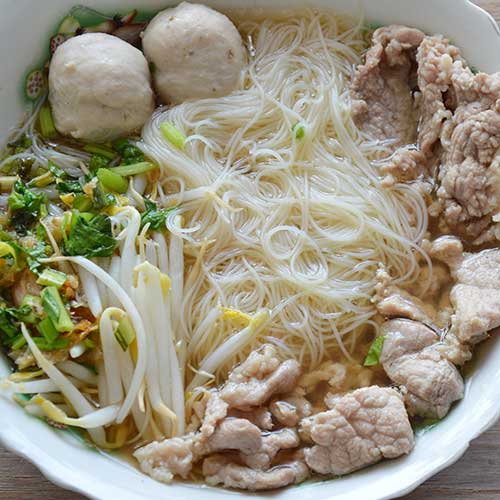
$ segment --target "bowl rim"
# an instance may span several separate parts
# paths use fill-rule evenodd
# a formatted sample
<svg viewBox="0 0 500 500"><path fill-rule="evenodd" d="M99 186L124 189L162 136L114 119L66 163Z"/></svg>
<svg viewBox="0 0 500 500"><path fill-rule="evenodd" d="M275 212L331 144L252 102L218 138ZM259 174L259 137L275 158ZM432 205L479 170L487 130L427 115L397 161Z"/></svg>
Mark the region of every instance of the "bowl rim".
<svg viewBox="0 0 500 500"><path fill-rule="evenodd" d="M5 448L33 464L43 475L46 479L58 486L96 500L108 500L112 493L113 485L100 480L91 479L88 473L81 474L75 469L53 458L49 449L45 449L30 442L28 434L23 434L13 423L4 421L0 416L0 421L7 425L0 425L0 442ZM403 487L390 493L374 497L378 500L387 500L405 495L411 492L431 477L453 464L462 457L474 439L494 425L496 421L500 419L500 403L495 406L491 404L483 408L481 415L473 417L461 444L440 457L429 470L419 476L415 476L413 480L406 481ZM500 28L493 16L471 0L461 0L462 6L467 8L486 24L493 28L500 41ZM332 487L331 496L323 497L333 500L348 498L337 494ZM244 492L239 494L240 498L255 496ZM500 379L500 367L496 373ZM263 498L265 494L256 495ZM134 495L129 498L139 498ZM459 2L455 2L458 8Z"/></svg>

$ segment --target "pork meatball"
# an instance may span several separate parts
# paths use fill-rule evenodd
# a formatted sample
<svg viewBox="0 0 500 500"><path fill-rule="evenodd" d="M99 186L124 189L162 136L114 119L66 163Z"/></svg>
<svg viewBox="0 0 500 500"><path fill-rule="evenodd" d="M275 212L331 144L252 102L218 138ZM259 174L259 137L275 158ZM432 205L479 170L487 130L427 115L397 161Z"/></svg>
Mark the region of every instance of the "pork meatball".
<svg viewBox="0 0 500 500"><path fill-rule="evenodd" d="M52 108L56 128L61 134L85 141L94 142L105 142L129 135L140 130L154 110L154 94L152 90L149 66L144 56L138 49L116 37L101 33L89 33L69 39L57 49L51 61L49 73L49 98Z"/></svg>
<svg viewBox="0 0 500 500"><path fill-rule="evenodd" d="M176 7L164 10L153 19L143 34L143 50L149 62L154 64L154 79L156 90L163 102L179 103L186 100L214 97L226 95L237 88L241 73L246 61L246 54L239 31L226 16L206 6L184 2Z"/></svg>

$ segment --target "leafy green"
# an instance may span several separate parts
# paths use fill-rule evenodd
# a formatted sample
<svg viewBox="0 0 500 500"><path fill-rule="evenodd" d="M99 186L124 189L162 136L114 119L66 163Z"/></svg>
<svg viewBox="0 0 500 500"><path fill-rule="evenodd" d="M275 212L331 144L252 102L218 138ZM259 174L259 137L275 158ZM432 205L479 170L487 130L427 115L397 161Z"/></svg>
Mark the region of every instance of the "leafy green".
<svg viewBox="0 0 500 500"><path fill-rule="evenodd" d="M121 165L129 165L137 163L145 162L145 157L141 150L137 147L132 144L129 140L125 139L121 139L114 144L115 150L119 152L121 156Z"/></svg>
<svg viewBox="0 0 500 500"><path fill-rule="evenodd" d="M74 212L72 218L71 227L69 235L64 242L63 248L66 255L74 256L78 255L87 257L110 256L112 255L117 243L112 234L112 228L109 216L102 214L97 215L90 218L85 217L78 213Z"/></svg>
<svg viewBox="0 0 500 500"><path fill-rule="evenodd" d="M157 204L146 198L144 198L146 209L141 215L141 228L143 228L146 224L150 224L149 229L154 230L159 230L165 228L165 224L166 218L169 212L173 211L173 208L167 209L162 209L157 206Z"/></svg>
<svg viewBox="0 0 500 500"><path fill-rule="evenodd" d="M116 197L111 193L105 191L102 186L99 181L93 191L93 210L99 211L107 207L112 205L116 205Z"/></svg>
<svg viewBox="0 0 500 500"><path fill-rule="evenodd" d="M70 193L79 194L83 194L84 192L82 187L79 181L75 180L68 180L62 181L57 182L56 189L60 194L66 194Z"/></svg>
<svg viewBox="0 0 500 500"><path fill-rule="evenodd" d="M22 306L19 308L12 308L4 307L0 308L0 332L10 338L17 336L19 332L19 328L16 322L22 321L23 317L31 313L31 308L28 306Z"/></svg>
<svg viewBox="0 0 500 500"><path fill-rule="evenodd" d="M20 234L25 234L28 230L39 218L43 209L45 208L45 203L46 199L44 194L35 192L27 188L21 181L17 181L14 185L13 189L8 199L8 204L11 211L11 223Z"/></svg>
<svg viewBox="0 0 500 500"><path fill-rule="evenodd" d="M368 367L371 366L377 366L380 362L380 358L385 340L385 336L380 336L375 339L371 345L367 355L364 361L364 366Z"/></svg>
<svg viewBox="0 0 500 500"><path fill-rule="evenodd" d="M25 247L15 242L10 242L11 246L13 246L25 260L26 264L30 271L37 275L40 274L43 265L39 260L48 257L49 248L44 241L38 240L33 247Z"/></svg>
<svg viewBox="0 0 500 500"><path fill-rule="evenodd" d="M89 170L94 174L101 168L104 168L108 166L110 160L107 158L101 155L97 154L92 154L89 166Z"/></svg>
<svg viewBox="0 0 500 500"><path fill-rule="evenodd" d="M301 122L297 123L292 127L292 131L294 132L296 138L300 140L301 139L305 136L305 127Z"/></svg>

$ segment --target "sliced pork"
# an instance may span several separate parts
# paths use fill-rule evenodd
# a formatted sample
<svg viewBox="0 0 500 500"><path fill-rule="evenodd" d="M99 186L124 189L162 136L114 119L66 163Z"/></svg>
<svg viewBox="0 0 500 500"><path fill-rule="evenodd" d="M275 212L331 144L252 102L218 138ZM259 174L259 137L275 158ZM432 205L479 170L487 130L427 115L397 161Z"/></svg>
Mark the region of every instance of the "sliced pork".
<svg viewBox="0 0 500 500"><path fill-rule="evenodd" d="M452 403L462 398L464 394L464 387L463 380L457 369L445 356L439 346L439 338L433 330L419 322L401 319L386 322L381 329L385 338L381 356L381 362L389 378L400 387L404 395L409 414L431 418L442 418L447 414Z"/></svg>
<svg viewBox="0 0 500 500"><path fill-rule="evenodd" d="M327 475L344 475L377 462L384 458L395 458L410 452L414 445L414 437L402 397L395 389L372 386L329 399L331 410L317 414L302 421L301 430L314 444L311 448L305 450L306 464L315 472Z"/></svg>
<svg viewBox="0 0 500 500"><path fill-rule="evenodd" d="M394 149L399 146L413 142L415 135L416 125L412 93L412 74L414 80L416 50L425 35L419 30L395 25L377 29L373 35L373 46L367 51L365 64L358 67L351 86L352 106L352 113L353 119L360 129L374 139L383 140L392 140Z"/></svg>

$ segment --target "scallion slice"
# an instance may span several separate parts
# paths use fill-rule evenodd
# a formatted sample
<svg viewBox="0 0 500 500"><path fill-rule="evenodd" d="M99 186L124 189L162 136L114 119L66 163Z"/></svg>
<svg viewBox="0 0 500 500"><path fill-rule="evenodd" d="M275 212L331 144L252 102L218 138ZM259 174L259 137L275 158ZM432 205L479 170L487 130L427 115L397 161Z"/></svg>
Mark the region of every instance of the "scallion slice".
<svg viewBox="0 0 500 500"><path fill-rule="evenodd" d="M153 163L149 162L140 162L135 164L127 165L122 165L108 169L113 172L122 176L129 176L141 174L157 168Z"/></svg>
<svg viewBox="0 0 500 500"><path fill-rule="evenodd" d="M115 333L116 340L117 340L123 351L126 351L136 338L135 332L131 323L127 316L124 316L120 321L117 329Z"/></svg>
<svg viewBox="0 0 500 500"><path fill-rule="evenodd" d="M57 135L57 131L55 127L51 109L49 105L45 104L40 110L39 117L39 121L40 125L41 133L44 138L52 138Z"/></svg>
<svg viewBox="0 0 500 500"><path fill-rule="evenodd" d="M59 289L65 282L68 276L64 273L53 269L46 268L42 273L37 280L37 283L44 286L54 286Z"/></svg>
<svg viewBox="0 0 500 500"><path fill-rule="evenodd" d="M89 143L82 148L87 152L91 154L96 154L106 158L110 160L114 159L118 154L110 148L103 145Z"/></svg>
<svg viewBox="0 0 500 500"><path fill-rule="evenodd" d="M160 130L165 138L176 147L179 149L184 149L185 144L186 140L186 136L173 124L170 122L163 122L160 126Z"/></svg>
<svg viewBox="0 0 500 500"><path fill-rule="evenodd" d="M58 332L67 332L72 330L74 326L68 312L65 308L57 288L53 286L49 286L41 291L42 304L45 311L54 324L55 327Z"/></svg>
<svg viewBox="0 0 500 500"><path fill-rule="evenodd" d="M126 192L128 188L128 183L126 179L120 175L106 168L100 168L97 172L97 177L105 189L121 194Z"/></svg>

